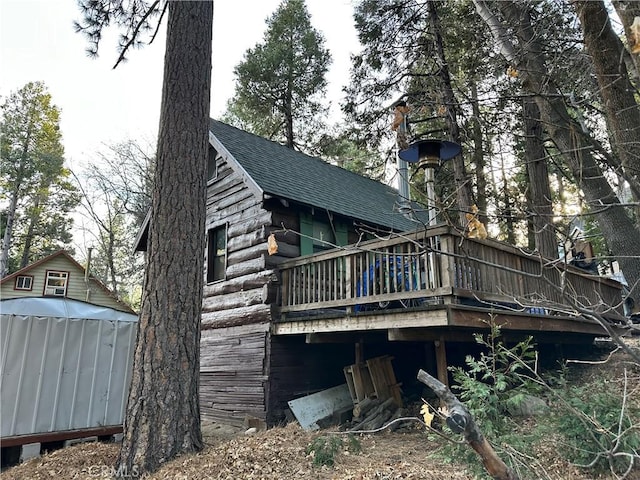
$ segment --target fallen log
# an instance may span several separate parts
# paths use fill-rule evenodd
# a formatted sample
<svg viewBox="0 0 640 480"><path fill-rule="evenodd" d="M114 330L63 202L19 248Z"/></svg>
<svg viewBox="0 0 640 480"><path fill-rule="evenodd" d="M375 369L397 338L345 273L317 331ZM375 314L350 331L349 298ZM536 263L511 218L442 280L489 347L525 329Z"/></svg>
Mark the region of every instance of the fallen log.
<svg viewBox="0 0 640 480"><path fill-rule="evenodd" d="M387 421L391 418L392 412L388 410L382 410L378 415L367 422L363 422L363 428L360 430L366 431L375 430L380 428Z"/></svg>
<svg viewBox="0 0 640 480"><path fill-rule="evenodd" d="M380 404L380 401L377 399L373 399L370 397L368 397L363 400L354 406L353 411L353 417L360 419L364 416L372 409Z"/></svg>
<svg viewBox="0 0 640 480"><path fill-rule="evenodd" d="M367 414L356 426L348 431L352 431L373 430L380 427L385 421L389 419L398 408L393 398L389 398L371 409Z"/></svg>
<svg viewBox="0 0 640 480"><path fill-rule="evenodd" d="M446 386L423 370L419 370L417 377L419 381L430 387L439 398L446 406L448 410L447 424L454 433L463 433L464 437L467 442L481 458L483 466L492 477L497 480L519 480L516 475L498 456L495 451L478 428L468 410Z"/></svg>

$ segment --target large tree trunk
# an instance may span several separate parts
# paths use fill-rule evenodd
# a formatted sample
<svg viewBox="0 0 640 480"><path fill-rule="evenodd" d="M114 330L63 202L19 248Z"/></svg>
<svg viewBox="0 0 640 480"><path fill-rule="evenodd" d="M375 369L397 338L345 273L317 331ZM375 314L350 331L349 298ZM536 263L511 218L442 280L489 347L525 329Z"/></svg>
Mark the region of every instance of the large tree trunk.
<svg viewBox="0 0 640 480"><path fill-rule="evenodd" d="M484 144L480 119L481 113L478 97L477 84L475 80L475 72L471 76L470 85L472 109L473 114L472 121L473 142L474 146L472 157L472 163L475 167L476 183L476 204L479 210L479 220L483 223L487 224L487 181L484 169L486 165L484 154Z"/></svg>
<svg viewBox="0 0 640 480"><path fill-rule="evenodd" d="M636 0L612 0L613 5L622 23L630 52L625 49L623 53L623 58L626 64L630 79L634 82L637 88L640 88L640 33L635 32L631 29L636 17L640 17L640 3Z"/></svg>
<svg viewBox="0 0 640 480"><path fill-rule="evenodd" d="M620 161L622 168L621 176L629 183L635 201L640 201L640 106L635 97L636 92L630 81L626 64L620 60L625 52L624 46L612 28L609 17L603 2L591 0L585 1L573 1L583 29L585 46L593 62L601 96L603 100L613 151Z"/></svg>
<svg viewBox="0 0 640 480"><path fill-rule="evenodd" d="M625 49L619 38L613 30L604 3L600 1L582 1L573 1L582 26L586 48L593 61L600 91L603 99L608 123L613 139L613 147L622 164L626 178L638 198L640 198L640 107L634 96L636 91L629 80L629 74L625 63L620 61Z"/></svg>
<svg viewBox="0 0 640 480"><path fill-rule="evenodd" d="M10 196L6 214L7 217L0 256L0 279L8 274L9 253L13 242L13 231L18 205L21 195L22 185L20 181L22 175L18 173L17 178ZM21 164L19 168L20 172L24 172L24 164L28 154L29 146L31 141L34 125L33 119L29 117L25 139L22 148Z"/></svg>
<svg viewBox="0 0 640 480"><path fill-rule="evenodd" d="M145 471L154 471L163 463L182 453L197 451L203 448L200 426L199 391L199 353L205 235L205 184L207 164L213 1L170 1L168 5L168 24L157 160L144 289L124 431L124 436L116 468L118 476L137 475Z"/></svg>
<svg viewBox="0 0 640 480"><path fill-rule="evenodd" d="M515 28L515 33L522 47L518 50L514 47L504 26L483 0L473 0L477 11L489 27L504 56L518 71L524 89L532 94L540 110L541 118L549 135L563 156L583 193L590 209L594 214L610 249L615 254L634 295L640 290L640 244L637 240L640 236L640 231L622 206L595 159L593 153L593 142L585 136L579 124L571 118L560 93L553 85L537 38L533 35L528 5L508 1L496 2L511 27Z"/></svg>
<svg viewBox="0 0 640 480"><path fill-rule="evenodd" d="M40 219L38 215L34 213L34 214L29 217L29 225L25 234L23 250L21 259L19 267L21 269L26 267L30 263L31 249L34 237L35 228ZM38 198L33 208L37 210L40 202Z"/></svg>
<svg viewBox="0 0 640 480"><path fill-rule="evenodd" d="M461 143L460 134L456 111L457 105L454 94L450 75L444 49L439 18L437 12L436 1L429 0L428 4L430 25L435 39L435 50L437 58L437 63L440 67L438 72L443 94L443 99L446 110L446 122L451 138L454 142ZM470 206L473 205L471 183L465 170L464 159L462 155L458 155L452 160L453 165L457 202L459 210L459 219L460 225L466 225L465 212L471 212Z"/></svg>
<svg viewBox="0 0 640 480"><path fill-rule="evenodd" d="M528 96L523 101L523 121L525 132L526 170L529 181L527 195L529 206L528 221L532 224L535 247L543 257L555 260L558 256L558 245L553 224L553 214L551 190L542 133L539 110L536 103Z"/></svg>
<svg viewBox="0 0 640 480"><path fill-rule="evenodd" d="M293 111L292 86L290 81L287 87L284 109L285 130L286 146L291 149L295 148L294 134L293 123Z"/></svg>

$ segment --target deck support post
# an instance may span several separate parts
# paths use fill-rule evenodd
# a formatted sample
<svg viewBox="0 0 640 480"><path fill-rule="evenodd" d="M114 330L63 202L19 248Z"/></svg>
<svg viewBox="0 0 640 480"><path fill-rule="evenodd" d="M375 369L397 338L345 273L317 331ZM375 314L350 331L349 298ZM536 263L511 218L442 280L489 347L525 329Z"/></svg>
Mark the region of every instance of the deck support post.
<svg viewBox="0 0 640 480"><path fill-rule="evenodd" d="M446 386L449 387L448 378L448 368L446 354L446 347L444 339L440 338L434 342L436 357L436 364L437 374L438 380Z"/></svg>
<svg viewBox="0 0 640 480"><path fill-rule="evenodd" d="M363 357L363 342L362 340L358 340L355 344L355 359L354 363L356 364L360 364L364 362Z"/></svg>

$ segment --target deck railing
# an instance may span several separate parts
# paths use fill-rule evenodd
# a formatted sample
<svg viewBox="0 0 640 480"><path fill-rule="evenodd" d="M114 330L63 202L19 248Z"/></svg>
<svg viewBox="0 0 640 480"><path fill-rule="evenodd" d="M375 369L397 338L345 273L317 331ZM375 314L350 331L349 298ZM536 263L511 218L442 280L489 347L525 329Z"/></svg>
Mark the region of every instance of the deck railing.
<svg viewBox="0 0 640 480"><path fill-rule="evenodd" d="M413 233L397 235L385 240L374 240L284 262L280 266L282 288L281 309L282 313L335 308L348 308L354 311L382 308L389 306L404 307L449 303L464 303L485 306L497 305L537 313L546 313L550 310L571 313L576 305L603 313L620 310L621 290L619 283L606 278L588 274L559 261L551 262L512 246L493 240L474 240L465 238L449 227L441 226Z"/></svg>

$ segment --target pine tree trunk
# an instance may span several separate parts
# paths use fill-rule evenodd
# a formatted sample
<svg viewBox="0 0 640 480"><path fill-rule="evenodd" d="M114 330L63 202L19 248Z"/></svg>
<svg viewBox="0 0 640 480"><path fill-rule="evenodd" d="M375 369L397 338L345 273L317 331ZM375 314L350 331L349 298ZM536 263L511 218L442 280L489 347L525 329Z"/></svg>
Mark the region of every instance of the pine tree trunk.
<svg viewBox="0 0 640 480"><path fill-rule="evenodd" d="M635 97L637 92L629 80L629 75L625 62L620 61L626 49L613 29L603 1L573 1L582 25L585 46L592 59L600 92L602 97L614 155L620 159L623 176L630 186L635 202L640 201L640 106Z"/></svg>
<svg viewBox="0 0 640 480"><path fill-rule="evenodd" d="M153 195L144 290L124 430L124 436L116 468L117 477L138 476L143 472L155 470L162 464L183 453L197 451L203 447L200 425L199 390L199 352L205 234L205 184L207 164L213 1L173 1L168 3L168 20L162 101L157 155L156 180Z"/></svg>
<svg viewBox="0 0 640 480"><path fill-rule="evenodd" d="M525 133L526 168L528 179L528 199L530 216L529 220L532 224L535 247L544 258L556 259L558 255L557 241L552 221L553 217L552 197L542 133L539 110L535 102L528 96L523 101L523 121Z"/></svg>
<svg viewBox="0 0 640 480"><path fill-rule="evenodd" d="M479 210L479 220L486 225L487 221L487 181L484 169L486 165L484 154L484 145L480 120L481 114L478 98L477 83L473 78L470 82L471 99L473 116L472 122L473 144L474 142L473 158L472 162L475 167L476 185L477 194L476 195L476 204Z"/></svg>
<svg viewBox="0 0 640 480"><path fill-rule="evenodd" d="M31 250L31 246L33 241L35 226L39 219L39 218L32 216L29 220L29 225L24 239L24 243L22 255L19 267L21 269L26 267L30 262Z"/></svg>
<svg viewBox="0 0 640 480"><path fill-rule="evenodd" d="M635 298L640 291L640 244L637 240L640 236L640 230L624 209L593 155L593 144L583 133L579 124L570 116L560 92L553 88L538 39L534 36L528 6L517 2L507 1L497 3L508 24L514 28L515 34L522 46L519 52L510 41L509 34L504 26L483 0L473 0L477 11L489 27L505 58L517 68L524 89L531 93L540 110L541 119L545 125L548 133L568 165L590 208L594 210L597 221L610 249L616 256Z"/></svg>
<svg viewBox="0 0 640 480"><path fill-rule="evenodd" d="M632 49L637 48L640 43L640 35L635 35L635 44L631 46L632 26L636 17L640 17L640 3L636 0L612 0L612 3L622 23L627 40L628 48ZM629 79L637 85L640 85L640 52L633 54L625 49L623 53L623 58L629 73Z"/></svg>
<svg viewBox="0 0 640 480"><path fill-rule="evenodd" d="M15 219L19 201L21 196L21 175L18 175L17 181L13 186L13 190L11 193L8 206L6 212L7 219L3 238L2 249L0 253L0 279L8 274L9 253L13 242L13 231ZM27 157L28 153L29 145L31 141L33 129L34 127L32 118L29 118L27 130L24 143L22 146L22 159L20 171L24 173L24 161Z"/></svg>
<svg viewBox="0 0 640 480"><path fill-rule="evenodd" d="M445 55L439 18L437 12L437 5L435 1L431 0L428 2L430 26L435 37L435 50L439 67L439 73L442 90L443 99L446 110L446 122L451 139L457 143L461 143L460 133L457 118L456 108L457 104L453 90L451 79ZM466 225L465 213L471 211L470 208L473 203L473 198L471 186L464 164L464 159L462 155L458 155L452 159L456 192L457 202L459 209L459 219L460 225Z"/></svg>

